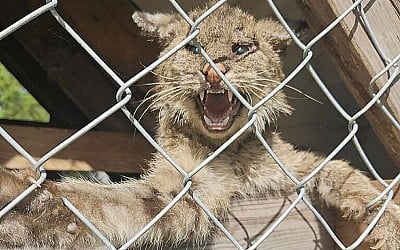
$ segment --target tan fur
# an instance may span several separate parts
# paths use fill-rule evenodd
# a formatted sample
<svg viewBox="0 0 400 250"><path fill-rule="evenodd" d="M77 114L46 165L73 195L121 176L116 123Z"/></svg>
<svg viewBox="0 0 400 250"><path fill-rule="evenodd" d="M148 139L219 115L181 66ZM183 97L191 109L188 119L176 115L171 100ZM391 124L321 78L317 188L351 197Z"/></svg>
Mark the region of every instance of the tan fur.
<svg viewBox="0 0 400 250"><path fill-rule="evenodd" d="M132 237L183 189L183 176L168 163L158 152L150 163L150 169L138 180L131 180L123 183L107 185L72 179L56 183L48 181L0 221L0 248L102 249L102 243L61 202L62 197L67 198L106 236L118 247ZM187 172L191 171L248 121L248 111L242 106L233 123L228 129L218 132L209 131L203 124L194 99L208 87L201 69L206 64L202 57L183 48L157 68L156 73L159 77L150 106L159 112L159 126L156 139L169 155ZM213 60L222 63L229 69L225 75L237 89L255 104L272 90L283 79L282 66L278 53L288 44L289 38L282 27L275 22L267 19L257 21L251 16L238 9L225 5L200 25L201 32L197 39ZM250 129L192 178L193 183L192 190L217 217L222 218L229 207L231 198L280 195L295 192L296 186L281 170ZM379 206L369 213L365 213L365 205L377 195L378 191L369 184L369 179L344 161L333 160L306 184L308 195L315 201L338 209L356 221L370 221ZM190 241L200 246L211 235L215 227L206 214L195 203L187 193L169 212L135 243L134 247L159 246L166 242L172 245ZM290 115L291 109L281 91L257 111L257 126L281 160L299 180L309 174L324 158L313 153L297 150L269 128L281 113ZM159 40L165 48L163 54L184 38L191 28L180 18L174 15L135 13L132 18L148 35ZM388 209L370 237L372 245L381 239L386 240L384 249L400 249L400 208L393 204ZM0 169L0 205L5 205L30 184L19 172L10 172ZM233 44L254 44L249 54L241 55L232 54ZM204 9L195 9L190 15L194 18L203 13Z"/></svg>

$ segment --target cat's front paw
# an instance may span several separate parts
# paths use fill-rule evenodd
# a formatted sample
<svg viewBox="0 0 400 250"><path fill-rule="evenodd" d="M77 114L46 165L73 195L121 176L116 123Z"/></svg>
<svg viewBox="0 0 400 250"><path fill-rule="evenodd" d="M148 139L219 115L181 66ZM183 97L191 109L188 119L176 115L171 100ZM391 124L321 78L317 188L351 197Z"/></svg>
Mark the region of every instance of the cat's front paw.
<svg viewBox="0 0 400 250"><path fill-rule="evenodd" d="M400 250L400 208L394 205L388 207L388 208L380 219L378 223L371 233L368 237L370 244L370 249L393 250ZM373 213L368 216L367 220L371 220L377 215Z"/></svg>

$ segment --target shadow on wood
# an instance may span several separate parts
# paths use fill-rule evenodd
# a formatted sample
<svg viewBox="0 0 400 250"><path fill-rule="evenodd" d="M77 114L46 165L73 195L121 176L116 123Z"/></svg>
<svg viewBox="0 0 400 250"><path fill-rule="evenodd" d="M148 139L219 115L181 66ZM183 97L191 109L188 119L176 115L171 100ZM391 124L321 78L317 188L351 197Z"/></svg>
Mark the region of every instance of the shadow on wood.
<svg viewBox="0 0 400 250"><path fill-rule="evenodd" d="M232 202L232 207L224 224L228 230L242 246L246 248L255 243L270 227L277 219L290 205L297 196L292 195L288 197L265 198L241 200L236 200ZM292 250L315 249L334 250L339 249L313 213L309 210L302 201L297 206L288 216L276 229L257 249L277 249ZM324 218L334 230L340 240L347 246L353 243L367 226L363 223L359 224L349 221L343 220L341 215L332 210L325 208L317 208ZM207 246L200 249L234 249L232 244L220 231L208 242ZM400 205L400 186L395 187L395 202ZM357 248L359 250L371 250L366 242ZM192 249L190 245L179 249ZM378 188L381 186L378 182L373 182ZM199 249L194 246L193 249Z"/></svg>

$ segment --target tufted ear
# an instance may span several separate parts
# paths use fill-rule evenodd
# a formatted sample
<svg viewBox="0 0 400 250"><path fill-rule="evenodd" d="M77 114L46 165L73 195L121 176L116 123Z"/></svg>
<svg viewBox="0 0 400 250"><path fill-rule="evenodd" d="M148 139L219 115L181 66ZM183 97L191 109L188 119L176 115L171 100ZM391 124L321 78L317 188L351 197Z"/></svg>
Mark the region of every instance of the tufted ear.
<svg viewBox="0 0 400 250"><path fill-rule="evenodd" d="M168 44L176 35L177 30L179 30L179 22L176 15L160 13L156 13L152 14L153 13L139 12L134 12L132 16L133 21L138 25L146 35L157 39L160 43L164 44Z"/></svg>
<svg viewBox="0 0 400 250"><path fill-rule="evenodd" d="M263 39L271 44L275 50L280 51L284 51L291 41L291 38L289 34L285 29L279 22L269 19L263 19L258 21L257 28L262 35L262 39ZM302 21L293 22L295 21L289 21L288 23L296 35L302 35L307 28L307 24Z"/></svg>

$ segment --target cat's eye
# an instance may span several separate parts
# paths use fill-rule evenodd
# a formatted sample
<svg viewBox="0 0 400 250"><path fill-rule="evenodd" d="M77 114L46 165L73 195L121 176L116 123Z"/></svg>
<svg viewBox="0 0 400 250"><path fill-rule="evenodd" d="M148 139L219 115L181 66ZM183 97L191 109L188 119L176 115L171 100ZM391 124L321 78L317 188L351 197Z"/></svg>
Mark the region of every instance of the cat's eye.
<svg viewBox="0 0 400 250"><path fill-rule="evenodd" d="M194 54L200 54L200 48L197 46L191 44L187 44L185 47L186 49Z"/></svg>
<svg viewBox="0 0 400 250"><path fill-rule="evenodd" d="M232 47L232 52L236 55L241 55L249 51L250 51L250 50L252 46L249 44L234 44Z"/></svg>

